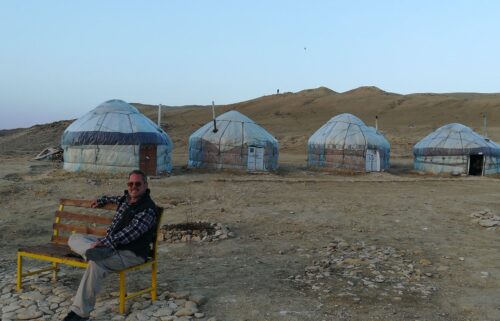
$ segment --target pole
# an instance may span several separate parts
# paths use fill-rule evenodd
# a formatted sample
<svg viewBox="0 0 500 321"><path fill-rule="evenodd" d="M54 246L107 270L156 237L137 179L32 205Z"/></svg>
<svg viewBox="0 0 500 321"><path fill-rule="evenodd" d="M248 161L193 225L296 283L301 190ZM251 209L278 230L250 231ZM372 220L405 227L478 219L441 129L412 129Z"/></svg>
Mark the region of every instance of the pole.
<svg viewBox="0 0 500 321"><path fill-rule="evenodd" d="M375 118L375 127L377 131L378 129L378 115L376 115Z"/></svg>
<svg viewBox="0 0 500 321"><path fill-rule="evenodd" d="M216 122L215 113L214 101L212 101L212 111L213 119L214 127L213 132L216 133L218 131L216 126Z"/></svg>
<svg viewBox="0 0 500 321"><path fill-rule="evenodd" d="M158 106L158 127L162 128L161 127L161 112L162 106L160 103Z"/></svg>

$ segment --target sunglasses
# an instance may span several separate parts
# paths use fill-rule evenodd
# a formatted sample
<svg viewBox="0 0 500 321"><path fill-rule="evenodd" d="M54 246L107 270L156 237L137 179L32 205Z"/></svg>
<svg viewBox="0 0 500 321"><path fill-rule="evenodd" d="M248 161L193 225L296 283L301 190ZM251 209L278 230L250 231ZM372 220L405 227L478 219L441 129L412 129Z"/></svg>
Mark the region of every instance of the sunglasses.
<svg viewBox="0 0 500 321"><path fill-rule="evenodd" d="M129 187L133 187L133 186L137 187L141 187L143 183L141 182L128 182L127 185Z"/></svg>

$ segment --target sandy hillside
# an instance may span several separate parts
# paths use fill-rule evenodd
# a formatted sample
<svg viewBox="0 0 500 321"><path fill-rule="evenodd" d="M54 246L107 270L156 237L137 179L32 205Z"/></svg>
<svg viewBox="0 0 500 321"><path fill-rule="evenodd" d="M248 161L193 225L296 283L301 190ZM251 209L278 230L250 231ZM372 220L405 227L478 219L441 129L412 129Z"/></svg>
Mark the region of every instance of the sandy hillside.
<svg viewBox="0 0 500 321"><path fill-rule="evenodd" d="M386 92L375 87L361 87L341 94L324 87L292 93L266 96L247 101L229 105L216 106L218 114L234 109L243 113L264 127L278 139L283 162L305 163L306 143L311 134L332 117L338 114L346 112L354 114L370 125L374 126L376 114L379 118L379 129L385 133L391 144L393 156L411 156L411 146L419 140L440 126L454 122L462 123L483 134L481 112L488 115L488 135L495 141L500 141L500 94L455 93L443 94L434 94L430 93L403 95ZM26 129L6 130L0 131L0 154L25 153L36 153L46 147L59 145L61 134L71 121L62 121L49 124L37 125ZM174 153L182 163L187 160L187 141L190 134L210 120L212 116L210 106L206 106L186 106L171 108L164 108L162 115L162 126L173 139L175 146ZM134 103L142 112L156 122L157 118L157 106ZM89 110L95 107L89 105Z"/></svg>
<svg viewBox="0 0 500 321"><path fill-rule="evenodd" d="M189 171L184 169L187 137L211 118L210 110L199 105L164 110L163 126L176 143L172 176L151 179L150 185L154 199L167 208L163 223L175 224L201 220L226 225L236 236L215 242L160 243L159 292L190 292L204 295L209 300L199 308L205 314L199 321L214 317L220 321L266 320L272 321L367 320L500 320L499 290L500 286L500 261L497 248L500 219L500 180L496 177L446 177L416 174L411 171L410 145L433 129L450 122L460 122L480 131L480 112L488 112L489 136L500 142L500 94L427 94L399 95L366 86L343 94L323 88L263 97L254 100L217 108L219 113L231 109L237 109L262 125L280 139L281 168L275 173L254 175L234 172ZM17 247L49 241L58 198L91 198L104 194L118 194L125 188L125 178L118 175L77 174L64 172L58 163L34 161L30 159L44 147L57 145L62 132L70 121L0 132L0 190L4 196L0 218L0 306L31 305L35 311L41 303L18 299L12 288ZM353 176L305 170L305 143L312 132L330 118L341 112L351 112L369 124L378 113L382 128L394 146L402 144L388 172ZM74 291L83 272L79 269L63 268L65 279L56 285L46 282L45 288L63 285ZM111 275L105 283L102 298L117 290L117 276ZM130 281L130 287L147 281L147 274L135 273ZM157 112L153 107L135 104L154 120ZM127 320L139 320L136 316L148 308L135 306ZM56 316L66 311L67 307L58 303L53 309ZM117 316L113 311L94 320L110 320ZM32 280L25 287L25 291L42 281ZM52 320L51 315L44 314L38 320ZM489 220L479 220L483 216L490 216Z"/></svg>

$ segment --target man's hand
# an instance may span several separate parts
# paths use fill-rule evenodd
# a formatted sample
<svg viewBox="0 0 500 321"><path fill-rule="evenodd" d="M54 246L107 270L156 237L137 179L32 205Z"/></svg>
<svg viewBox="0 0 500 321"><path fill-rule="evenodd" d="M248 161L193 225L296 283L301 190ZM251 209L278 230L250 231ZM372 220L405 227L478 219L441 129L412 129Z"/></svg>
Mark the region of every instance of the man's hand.
<svg viewBox="0 0 500 321"><path fill-rule="evenodd" d="M90 248L101 247L105 245L101 242L99 241L98 241L95 242L90 245Z"/></svg>
<svg viewBox="0 0 500 321"><path fill-rule="evenodd" d="M92 207L90 208L98 208L99 206L96 199L95 199L93 200L92 201L90 206Z"/></svg>

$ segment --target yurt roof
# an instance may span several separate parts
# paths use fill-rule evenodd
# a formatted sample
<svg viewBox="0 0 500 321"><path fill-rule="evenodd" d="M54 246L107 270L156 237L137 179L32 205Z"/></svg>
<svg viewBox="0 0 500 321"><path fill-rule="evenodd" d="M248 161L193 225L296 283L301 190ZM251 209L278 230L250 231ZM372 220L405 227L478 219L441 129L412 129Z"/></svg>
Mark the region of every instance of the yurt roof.
<svg viewBox="0 0 500 321"><path fill-rule="evenodd" d="M327 123L340 122L346 123L349 124L355 124L361 126L365 125L365 123L360 119L354 115L347 113L344 113L340 114L331 118Z"/></svg>
<svg viewBox="0 0 500 321"><path fill-rule="evenodd" d="M248 117L234 110L233 110L216 117L217 132L214 132L214 124L212 120L194 132L190 137L190 141L198 139L202 139L218 145L222 148L222 146L238 146L242 144L259 144L267 142L277 144L277 140L268 132Z"/></svg>
<svg viewBox="0 0 500 321"><path fill-rule="evenodd" d="M116 99L105 102L76 120L68 126L63 135L61 145L132 145L143 144L172 145L171 140L165 132L151 120L141 113L133 106L121 100Z"/></svg>
<svg viewBox="0 0 500 321"><path fill-rule="evenodd" d="M496 143L486 138L475 132L470 128L461 124L455 123L450 123L439 128L422 139L414 146L413 151L416 156L430 156L463 155L477 154L494 155L500 155L500 146Z"/></svg>
<svg viewBox="0 0 500 321"><path fill-rule="evenodd" d="M332 118L312 135L309 139L308 144L313 145L329 146L335 149L353 149L368 148L383 149L390 150L390 144L384 136L373 127L366 126L362 120L351 114L345 113L336 116Z"/></svg>

